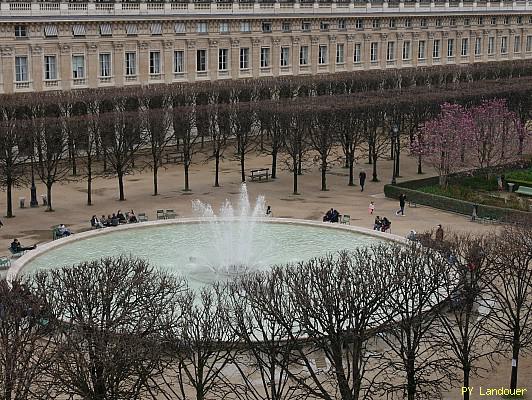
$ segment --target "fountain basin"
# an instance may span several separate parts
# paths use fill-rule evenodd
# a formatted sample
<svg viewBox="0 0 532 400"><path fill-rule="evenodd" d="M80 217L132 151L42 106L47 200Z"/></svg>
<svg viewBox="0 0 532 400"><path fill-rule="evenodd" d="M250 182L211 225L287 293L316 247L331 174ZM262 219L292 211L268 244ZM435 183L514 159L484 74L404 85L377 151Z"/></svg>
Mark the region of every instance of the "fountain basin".
<svg viewBox="0 0 532 400"><path fill-rule="evenodd" d="M367 246L385 240L404 241L401 237L354 226L334 224L303 220L279 218L254 218L255 230L251 245L253 259L249 266L236 265L233 274L231 269L218 273L212 263L219 258L212 245L212 229L206 218L185 218L173 220L153 221L84 232L38 246L36 250L30 251L13 263L7 274L8 280L20 274L32 273L38 270L63 267L108 256L116 256L121 254L132 255L146 259L153 265L174 274L184 276L189 282L191 288L198 289L203 286L245 271L266 270L273 265L302 261L343 250L353 250L361 246ZM238 223L236 218L216 221L221 225Z"/></svg>

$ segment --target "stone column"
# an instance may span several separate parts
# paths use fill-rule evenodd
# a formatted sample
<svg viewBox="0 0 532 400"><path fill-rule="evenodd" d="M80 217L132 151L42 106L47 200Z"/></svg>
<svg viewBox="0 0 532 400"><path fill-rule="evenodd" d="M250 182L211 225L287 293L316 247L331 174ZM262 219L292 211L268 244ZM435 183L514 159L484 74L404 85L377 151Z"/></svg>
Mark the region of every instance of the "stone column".
<svg viewBox="0 0 532 400"><path fill-rule="evenodd" d="M379 60L378 64L381 69L386 69L387 63L387 45L388 37L389 37L387 33L382 33L380 36L380 40L378 52L379 54Z"/></svg>
<svg viewBox="0 0 532 400"><path fill-rule="evenodd" d="M402 33L396 33L396 47L397 45L396 52L396 66L398 67L402 67L403 61L403 52L404 34ZM410 56L412 56L412 48L410 48Z"/></svg>
<svg viewBox="0 0 532 400"><path fill-rule="evenodd" d="M209 39L208 60L207 59L208 65L208 71L211 82L218 78L218 52L219 42L213 39Z"/></svg>
<svg viewBox="0 0 532 400"><path fill-rule="evenodd" d="M185 60L186 58L186 74L188 82L194 82L196 75L196 44L194 40L187 40L186 42L187 46Z"/></svg>
<svg viewBox="0 0 532 400"><path fill-rule="evenodd" d="M481 58L483 61L487 61L488 59L488 46L489 36L490 38L489 30L486 29L482 31L482 54Z"/></svg>
<svg viewBox="0 0 532 400"><path fill-rule="evenodd" d="M3 81L3 93L12 93L14 90L14 51L13 47L9 46L4 46L0 48L2 69L3 71L2 77Z"/></svg>
<svg viewBox="0 0 532 400"><path fill-rule="evenodd" d="M318 70L319 52L319 37L315 36L314 35L311 39L311 44L310 49L309 60L311 68L311 72L314 76L316 74Z"/></svg>
<svg viewBox="0 0 532 400"><path fill-rule="evenodd" d="M337 47L336 49L337 41L337 37L334 35L329 35L328 40L329 38L329 43L328 48L329 46L328 63L328 72L332 73L336 72L336 55ZM345 61L345 46L344 48L344 63Z"/></svg>
<svg viewBox="0 0 532 400"><path fill-rule="evenodd" d="M59 44L60 49L60 53L58 65L60 75L61 79L61 90L70 90L72 83L72 65L71 46L68 44Z"/></svg>
<svg viewBox="0 0 532 400"><path fill-rule="evenodd" d="M174 71L173 66L173 62L174 56L173 52L174 48L174 42L170 40L166 40L163 44L163 65L162 71L164 74L164 83L171 83L173 80Z"/></svg>
<svg viewBox="0 0 532 400"><path fill-rule="evenodd" d="M251 76L254 77L258 77L260 74L260 56L262 41L259 37L253 37L252 40L252 48L250 53L251 72Z"/></svg>
<svg viewBox="0 0 532 400"><path fill-rule="evenodd" d="M412 34L411 49L411 59L412 59L411 63L413 67L417 67L418 66L419 54L419 49L420 33L416 32Z"/></svg>
<svg viewBox="0 0 532 400"><path fill-rule="evenodd" d="M124 86L125 66L125 62L124 47L123 43L119 42L113 42L112 67L112 73L114 81L115 86Z"/></svg>
<svg viewBox="0 0 532 400"><path fill-rule="evenodd" d="M299 37L292 37L291 58L292 58L291 67L293 76L294 75L298 75L299 73L299 55L301 42Z"/></svg>
<svg viewBox="0 0 532 400"><path fill-rule="evenodd" d="M347 42L345 48L345 67L346 71L352 71L354 67L354 47L356 40L356 35L352 34L348 34L350 35L347 35Z"/></svg>
<svg viewBox="0 0 532 400"><path fill-rule="evenodd" d="M369 69L372 64L371 61L371 43L372 41L371 34L364 34L364 39L361 51L362 55L362 64L364 65L364 69Z"/></svg>
<svg viewBox="0 0 532 400"><path fill-rule="evenodd" d="M138 53L139 57L138 58L138 80L141 85L145 85L149 83L149 43L145 41L138 41Z"/></svg>
<svg viewBox="0 0 532 400"><path fill-rule="evenodd" d="M231 38L230 70L231 77L236 80L239 76L239 56L240 40Z"/></svg>
<svg viewBox="0 0 532 400"><path fill-rule="evenodd" d="M273 38L271 42L272 43L271 50L271 58L270 62L272 74L274 76L279 76L280 64L280 51L281 45L280 47L281 40L278 38Z"/></svg>
<svg viewBox="0 0 532 400"><path fill-rule="evenodd" d="M430 32L428 35L428 38L426 42L426 65L429 66L433 64L433 56L434 40L436 39L434 33ZM440 59L441 57L442 46L440 42Z"/></svg>
<svg viewBox="0 0 532 400"><path fill-rule="evenodd" d="M27 59L29 63L28 68L31 68L30 75L30 79L32 82L32 89L35 91L43 91L43 79L44 81L43 66L44 61L43 58L43 51L42 46L36 45L31 47L31 60Z"/></svg>
<svg viewBox="0 0 532 400"><path fill-rule="evenodd" d="M96 43L86 43L86 77L87 87L94 88L98 87L99 64L98 55L98 47Z"/></svg>

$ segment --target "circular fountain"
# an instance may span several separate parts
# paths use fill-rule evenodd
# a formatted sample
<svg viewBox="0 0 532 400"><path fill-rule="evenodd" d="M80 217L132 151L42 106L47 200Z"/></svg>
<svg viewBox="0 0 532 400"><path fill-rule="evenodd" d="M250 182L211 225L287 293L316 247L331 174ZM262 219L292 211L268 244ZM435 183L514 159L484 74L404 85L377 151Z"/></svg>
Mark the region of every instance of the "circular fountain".
<svg viewBox="0 0 532 400"><path fill-rule="evenodd" d="M263 196L259 196L253 207L249 200L246 186L242 185L238 205L234 208L230 201L225 202L216 214L210 205L197 200L192 203L195 217L172 220L153 221L79 233L66 238L41 245L14 262L8 273L8 278L21 273L31 273L38 270L55 268L109 256L126 254L144 258L157 267L187 278L191 287L197 288L221 279L227 279L242 273L267 270L273 265L297 262L343 250L353 250L360 246L366 246L385 239L401 239L390 235L352 226L291 219L265 217L265 202Z"/></svg>

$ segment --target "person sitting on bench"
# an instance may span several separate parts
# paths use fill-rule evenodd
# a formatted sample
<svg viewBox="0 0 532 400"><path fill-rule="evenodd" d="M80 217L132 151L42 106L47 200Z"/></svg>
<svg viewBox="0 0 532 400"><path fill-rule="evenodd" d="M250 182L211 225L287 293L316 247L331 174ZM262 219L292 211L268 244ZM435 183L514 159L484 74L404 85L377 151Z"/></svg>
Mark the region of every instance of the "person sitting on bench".
<svg viewBox="0 0 532 400"><path fill-rule="evenodd" d="M23 247L16 237L12 242L10 246L10 250L11 249L13 253L19 253L23 251L32 250L36 248L38 246L34 245L29 247Z"/></svg>
<svg viewBox="0 0 532 400"><path fill-rule="evenodd" d="M117 219L118 217L119 223L127 223L126 217L124 215L121 211L122 210L118 210L117 214L116 215Z"/></svg>
<svg viewBox="0 0 532 400"><path fill-rule="evenodd" d="M60 224L56 229L58 239L59 238L66 237L71 235L71 231L63 224Z"/></svg>
<svg viewBox="0 0 532 400"><path fill-rule="evenodd" d="M131 210L131 213L130 211L128 218L129 216L129 221L127 222L132 223L137 223L138 221L138 220L133 210Z"/></svg>
<svg viewBox="0 0 532 400"><path fill-rule="evenodd" d="M91 226L94 228L102 228L104 227L104 223L100 220L98 219L96 215L93 215L90 222L91 222Z"/></svg>
<svg viewBox="0 0 532 400"><path fill-rule="evenodd" d="M381 225L381 231L384 232L385 232L390 229L391 225L391 222L385 217L383 217Z"/></svg>
<svg viewBox="0 0 532 400"><path fill-rule="evenodd" d="M323 222L331 222L333 215L334 211L332 207L325 215L323 218Z"/></svg>

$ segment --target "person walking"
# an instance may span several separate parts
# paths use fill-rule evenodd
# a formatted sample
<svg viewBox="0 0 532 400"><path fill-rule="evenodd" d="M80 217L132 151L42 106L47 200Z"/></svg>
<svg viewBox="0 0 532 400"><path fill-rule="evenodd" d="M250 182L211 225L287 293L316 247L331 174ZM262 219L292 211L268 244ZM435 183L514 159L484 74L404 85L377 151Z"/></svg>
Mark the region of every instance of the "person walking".
<svg viewBox="0 0 532 400"><path fill-rule="evenodd" d="M368 211L370 215L373 215L375 208L374 202L372 201L371 201L368 207Z"/></svg>
<svg viewBox="0 0 532 400"><path fill-rule="evenodd" d="M359 181L361 188L361 192L365 191L364 190L364 187L366 179L366 175L365 171L361 171L359 175Z"/></svg>
<svg viewBox="0 0 532 400"><path fill-rule="evenodd" d="M441 242L443 242L444 232L441 224L439 224L435 233L435 237L436 241Z"/></svg>
<svg viewBox="0 0 532 400"><path fill-rule="evenodd" d="M404 216L404 211L406 200L406 195L403 193L401 193L399 197L399 199L400 209L396 212L396 216L397 215L401 214L401 216Z"/></svg>

